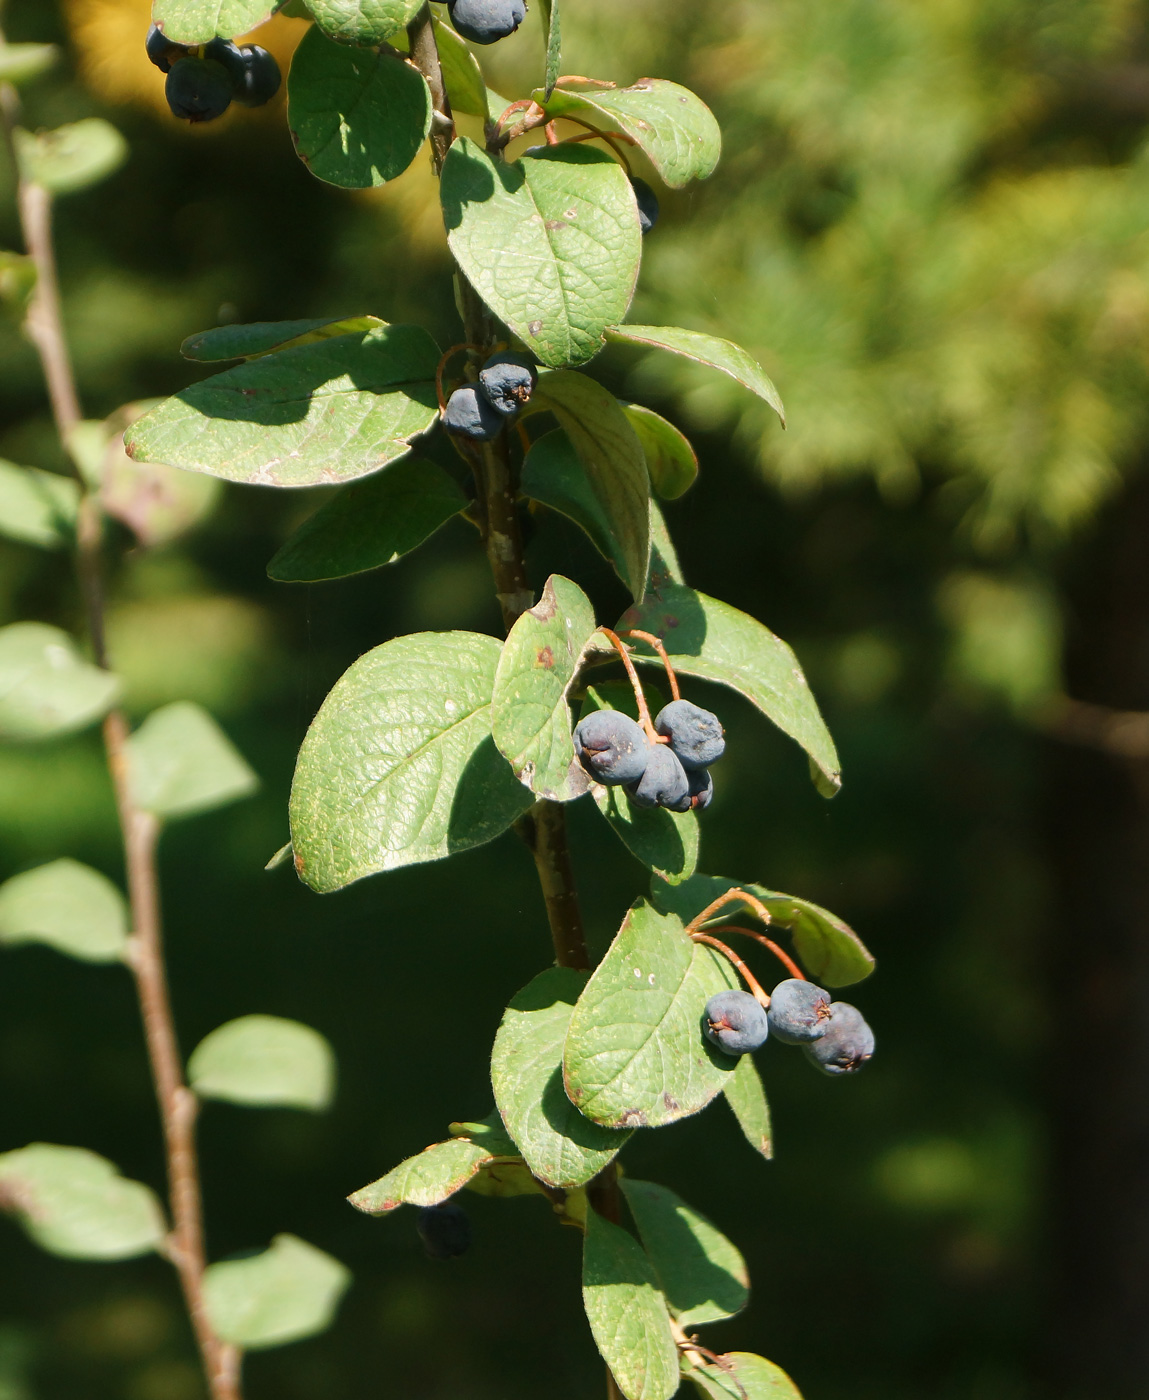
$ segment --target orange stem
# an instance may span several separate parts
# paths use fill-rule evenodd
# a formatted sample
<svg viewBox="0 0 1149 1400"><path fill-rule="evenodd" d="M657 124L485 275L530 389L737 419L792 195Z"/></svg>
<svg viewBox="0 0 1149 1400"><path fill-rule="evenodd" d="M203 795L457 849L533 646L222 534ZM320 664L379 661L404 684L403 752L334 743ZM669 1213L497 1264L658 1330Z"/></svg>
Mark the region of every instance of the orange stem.
<svg viewBox="0 0 1149 1400"><path fill-rule="evenodd" d="M653 647L663 661L672 695L672 699L676 701L681 698L678 682L667 652L662 640L653 634L635 629L630 629L624 635L645 641Z"/></svg>
<svg viewBox="0 0 1149 1400"><path fill-rule="evenodd" d="M722 908L732 902L744 902L766 924L773 923L769 910L758 898L739 888L733 888L715 900L689 922L686 932L692 933Z"/></svg>
<svg viewBox="0 0 1149 1400"><path fill-rule="evenodd" d="M720 925L705 930L714 933L738 933L755 940L774 954L793 977L802 980L807 980L802 970L777 943L756 931L736 925Z"/></svg>
<svg viewBox="0 0 1149 1400"><path fill-rule="evenodd" d="M743 960L730 948L719 940L705 933L695 932L690 934L692 941L708 944L722 953L730 962L742 977L751 993L764 1009L769 1007L770 998Z"/></svg>
<svg viewBox="0 0 1149 1400"><path fill-rule="evenodd" d="M633 688L639 713L639 721L652 743L661 744L669 742L655 731L642 687L628 649L616 633L608 628L600 626L599 631L607 638L619 653Z"/></svg>
<svg viewBox="0 0 1149 1400"><path fill-rule="evenodd" d="M449 361L455 354L462 350L482 352L484 347L471 343L464 342L453 345L444 352L440 359L436 370L435 383L440 412L445 411L446 401L443 393L442 384L444 372Z"/></svg>

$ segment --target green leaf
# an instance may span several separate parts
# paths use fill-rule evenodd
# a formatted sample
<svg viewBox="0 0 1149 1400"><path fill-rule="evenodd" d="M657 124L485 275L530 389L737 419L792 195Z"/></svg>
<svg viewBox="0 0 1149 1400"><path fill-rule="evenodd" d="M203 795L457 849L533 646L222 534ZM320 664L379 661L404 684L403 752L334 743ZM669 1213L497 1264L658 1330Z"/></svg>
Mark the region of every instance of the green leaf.
<svg viewBox="0 0 1149 1400"><path fill-rule="evenodd" d="M295 531L267 565L268 577L282 582L312 582L349 576L389 564L420 545L466 505L466 498L452 477L429 459L413 455L395 462L381 472L343 488Z"/></svg>
<svg viewBox="0 0 1149 1400"><path fill-rule="evenodd" d="M387 642L361 657L332 689L309 729L300 751L291 796L291 827L297 873L315 890L328 893L373 873L440 858L491 841L531 804L531 796L517 781L490 737L490 704L501 647L493 638L464 632L414 634Z"/></svg>
<svg viewBox="0 0 1149 1400"><path fill-rule="evenodd" d="M650 504L651 526L651 560L647 590L661 591L668 583L685 583L676 551L661 511L653 499Z"/></svg>
<svg viewBox="0 0 1149 1400"><path fill-rule="evenodd" d="M152 19L172 42L193 46L202 45L217 35L229 39L245 34L265 21L277 7L273 0L152 0Z"/></svg>
<svg viewBox="0 0 1149 1400"><path fill-rule="evenodd" d="M465 1138L481 1147L494 1156L509 1157L516 1157L520 1155L518 1147L508 1134L499 1112L495 1108L485 1120L475 1121L453 1122L447 1126L452 1138Z"/></svg>
<svg viewBox="0 0 1149 1400"><path fill-rule="evenodd" d="M574 449L598 506L593 529L575 516L595 541L605 532L608 542L606 557L617 560L620 575L636 600L643 597L650 557L650 488L645 456L637 434L616 399L593 378L570 371L556 371L542 376L532 398L533 407L552 411ZM570 486L571 472L566 469L567 495L575 500L586 492ZM548 465L535 466L533 479L537 487Z"/></svg>
<svg viewBox="0 0 1149 1400"><path fill-rule="evenodd" d="M773 926L787 928L791 933L795 952L809 977L829 987L840 987L854 984L869 976L875 965L874 959L851 928L830 912L806 900L770 890L758 884L711 876L699 875L674 890L656 884L652 886L652 899L660 909L677 914L684 922L688 922L725 892L736 887L748 891L764 903L772 914Z"/></svg>
<svg viewBox="0 0 1149 1400"><path fill-rule="evenodd" d="M707 334L676 328L627 325L613 325L605 331L606 339L615 343L634 344L667 350L701 364L723 371L764 400L777 412L785 425L785 410L776 388L755 360L745 351L733 343Z"/></svg>
<svg viewBox="0 0 1149 1400"><path fill-rule="evenodd" d="M47 71L56 63L60 52L56 45L45 43L5 43L0 48L0 81L17 85L35 78Z"/></svg>
<svg viewBox="0 0 1149 1400"><path fill-rule="evenodd" d="M253 323L222 326L190 336L181 345L181 354L188 360L207 363L238 359L257 358L276 350L299 346L358 332L368 332L387 325L380 318L370 315L337 319L318 319Z"/></svg>
<svg viewBox="0 0 1149 1400"><path fill-rule="evenodd" d="M497 118L510 103L504 98L486 87L481 68L467 44L451 27L435 15L434 27L443 80L452 112L477 117L486 122Z"/></svg>
<svg viewBox="0 0 1149 1400"><path fill-rule="evenodd" d="M51 738L85 728L102 717L116 700L121 685L116 677L84 660L69 635L56 627L34 622L22 622L0 628L0 740L35 740Z"/></svg>
<svg viewBox="0 0 1149 1400"><path fill-rule="evenodd" d="M228 370L189 387L140 418L124 435L129 456L252 484L288 487L337 484L367 475L408 452L410 442L437 421L438 407L434 381L440 352L431 337L419 327L396 325L285 349Z"/></svg>
<svg viewBox="0 0 1149 1400"><path fill-rule="evenodd" d="M255 774L211 716L202 707L190 702L174 702L154 711L130 737L127 746L133 797L142 809L166 819L188 816L218 808L251 794L259 785Z"/></svg>
<svg viewBox="0 0 1149 1400"><path fill-rule="evenodd" d="M581 364L602 349L607 328L620 320L634 293L641 248L633 192L622 168L610 157L585 145L540 147L511 162L495 162L474 142L464 137L452 145L442 170L441 195L450 248L477 293L544 364L554 366Z"/></svg>
<svg viewBox="0 0 1149 1400"><path fill-rule="evenodd" d="M722 150L719 125L707 106L689 89L663 79L644 78L623 89L599 80L567 78L553 94L549 90L534 92L534 99L545 107L548 118L569 118L584 123L595 130L628 136L646 155L664 182L672 188L681 188L694 179L704 179L713 172Z"/></svg>
<svg viewBox="0 0 1149 1400"><path fill-rule="evenodd" d="M15 540L49 549L61 547L69 543L73 537L80 496L79 485L71 478L34 468L22 467L0 459L0 534Z"/></svg>
<svg viewBox="0 0 1149 1400"><path fill-rule="evenodd" d="M717 992L741 985L728 962L707 946L691 941L676 915L661 915L643 900L630 910L620 930L576 1005L565 1044L564 1071L567 1091L573 1103L591 1120L610 1127L657 1127L701 1111L723 1088L737 1063L706 1041L700 1023L707 1000Z"/></svg>
<svg viewBox="0 0 1149 1400"><path fill-rule="evenodd" d="M306 32L293 57L288 80L288 121L297 154L318 179L345 188L376 188L402 174L413 161L429 131L432 117L431 94L420 72L394 53L351 48L326 38L318 27Z"/></svg>
<svg viewBox="0 0 1149 1400"><path fill-rule="evenodd" d="M412 1158L407 1159L378 1180L347 1197L353 1206L367 1214L386 1214L405 1204L428 1206L439 1204L460 1190L493 1155L483 1146L461 1137L430 1146Z"/></svg>
<svg viewBox="0 0 1149 1400"><path fill-rule="evenodd" d="M668 1188L625 1176L620 1183L671 1314L684 1330L735 1315L745 1307L749 1294L749 1280L744 1259L733 1243L710 1222Z"/></svg>
<svg viewBox="0 0 1149 1400"><path fill-rule="evenodd" d="M724 1087L724 1095L748 1143L767 1160L774 1158L770 1110L760 1075L751 1057L744 1054L739 1060L737 1068Z"/></svg>
<svg viewBox="0 0 1149 1400"><path fill-rule="evenodd" d="M505 642L496 672L491 709L492 739L521 782L537 795L565 803L586 793L591 783L575 754L568 694L597 629L592 604L578 586L560 575L552 575L546 582L539 603L519 616Z"/></svg>
<svg viewBox="0 0 1149 1400"><path fill-rule="evenodd" d="M559 0L541 0L543 18L546 34L546 52L544 96L549 99L554 89L560 72L561 58L561 33Z"/></svg>
<svg viewBox="0 0 1149 1400"><path fill-rule="evenodd" d="M494 1160L483 1163L474 1177L466 1183L465 1189L479 1195L495 1198L510 1198L528 1195L546 1194L542 1186L521 1157L516 1156L508 1160Z"/></svg>
<svg viewBox="0 0 1149 1400"><path fill-rule="evenodd" d="M625 578L628 566L608 514L596 496L589 477L572 443L564 430L556 429L543 435L533 442L522 464L520 488L526 496L566 516L582 528L602 555L609 560L621 578Z"/></svg>
<svg viewBox="0 0 1149 1400"><path fill-rule="evenodd" d="M595 1343L626 1400L668 1400L679 1388L678 1355L664 1298L658 1289L653 1270L642 1248L628 1233L591 1210L587 1213L582 1282L584 1306Z"/></svg>
<svg viewBox="0 0 1149 1400"><path fill-rule="evenodd" d="M86 188L104 179L124 163L129 153L127 142L118 130L104 119L91 117L50 130L33 133L17 128L14 133L17 156L23 179L40 185L54 195L63 195Z"/></svg>
<svg viewBox="0 0 1149 1400"><path fill-rule="evenodd" d="M641 604L631 607L618 624L618 630L637 629L650 632L663 639L675 671L723 684L742 694L784 732L802 746L824 776L823 795L833 795L841 781L837 751L792 648L756 620L726 604L681 585L667 584ZM650 652L636 649L634 660L660 666L662 661ZM635 648L647 648L649 644L638 642Z"/></svg>
<svg viewBox="0 0 1149 1400"><path fill-rule="evenodd" d="M113 1261L137 1256L161 1247L167 1230L158 1200L148 1186L122 1177L110 1161L86 1149L43 1143L36 1143L0 1155L0 1209L14 1212L30 1237L46 1251L63 1257Z"/></svg>
<svg viewBox="0 0 1149 1400"><path fill-rule="evenodd" d="M621 403L622 408L638 437L643 449L652 486L659 496L665 499L677 499L693 485L698 473L698 461L690 442L675 426L653 411L637 403Z"/></svg>
<svg viewBox="0 0 1149 1400"><path fill-rule="evenodd" d="M303 1023L275 1016L254 1014L231 1020L210 1033L194 1050L188 1062L189 1084L201 1098L212 1098L253 1106L287 1106L315 1110L328 1108L334 1091L336 1061L330 1045L321 1034Z"/></svg>
<svg viewBox="0 0 1149 1400"><path fill-rule="evenodd" d="M633 804L622 788L594 785L592 794L600 811L631 853L661 879L677 884L693 875L696 868L699 849L699 824L695 812L675 813L662 808L643 808ZM604 708L618 709L637 719L637 707L631 686L626 681L605 681L588 687L582 714Z"/></svg>
<svg viewBox="0 0 1149 1400"><path fill-rule="evenodd" d="M101 873L72 859L62 858L15 876L0 885L0 944L42 943L68 955L95 963L120 961L126 949L129 926L128 910L121 891Z"/></svg>
<svg viewBox="0 0 1149 1400"><path fill-rule="evenodd" d="M535 1176L551 1186L570 1190L586 1183L613 1160L631 1134L601 1127L589 1121L570 1103L563 1086L562 1067L563 1047L572 1011L588 975L571 969L554 967L540 974L511 1000L501 1022L492 1053L491 1072L497 1107L516 1146Z"/></svg>
<svg viewBox="0 0 1149 1400"><path fill-rule="evenodd" d="M331 39L345 44L372 47L383 43L404 29L420 10L423 0L308 0L308 8L318 27Z"/></svg>
<svg viewBox="0 0 1149 1400"><path fill-rule="evenodd" d="M225 1342L250 1350L274 1347L320 1333L329 1327L351 1279L350 1271L338 1260L291 1234L277 1234L268 1249L252 1257L218 1262L206 1268L203 1278L204 1305L215 1334Z"/></svg>
<svg viewBox="0 0 1149 1400"><path fill-rule="evenodd" d="M0 306L9 317L16 318L24 315L36 284L37 274L34 260L28 256L5 250L0 250Z"/></svg>
<svg viewBox="0 0 1149 1400"><path fill-rule="evenodd" d="M722 1361L728 1364L728 1370L708 1362L684 1372L707 1400L802 1400L800 1393L788 1375L774 1364L757 1355L735 1351L722 1357Z"/></svg>

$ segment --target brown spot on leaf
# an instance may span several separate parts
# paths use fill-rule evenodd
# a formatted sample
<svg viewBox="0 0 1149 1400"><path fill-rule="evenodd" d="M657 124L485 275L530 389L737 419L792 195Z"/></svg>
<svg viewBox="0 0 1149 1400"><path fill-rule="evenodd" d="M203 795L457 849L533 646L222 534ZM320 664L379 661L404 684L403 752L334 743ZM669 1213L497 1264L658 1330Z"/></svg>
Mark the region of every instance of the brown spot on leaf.
<svg viewBox="0 0 1149 1400"><path fill-rule="evenodd" d="M567 225L566 221L561 219L545 220L545 227L548 232L554 232L559 230Z"/></svg>
<svg viewBox="0 0 1149 1400"><path fill-rule="evenodd" d="M553 669L555 664L553 651L550 646L545 646L538 651L536 655L536 664L545 669Z"/></svg>
<svg viewBox="0 0 1149 1400"><path fill-rule="evenodd" d="M664 1091L662 1096L664 1105L668 1112L673 1113L679 1111L679 1103L669 1093Z"/></svg>
<svg viewBox="0 0 1149 1400"><path fill-rule="evenodd" d="M536 320L529 323L528 328L529 332L533 335L537 335L541 332L543 324L541 320Z"/></svg>
<svg viewBox="0 0 1149 1400"><path fill-rule="evenodd" d="M646 1115L642 1110L635 1108L626 1110L620 1117L616 1125L619 1128L644 1127L648 1125L648 1120Z"/></svg>

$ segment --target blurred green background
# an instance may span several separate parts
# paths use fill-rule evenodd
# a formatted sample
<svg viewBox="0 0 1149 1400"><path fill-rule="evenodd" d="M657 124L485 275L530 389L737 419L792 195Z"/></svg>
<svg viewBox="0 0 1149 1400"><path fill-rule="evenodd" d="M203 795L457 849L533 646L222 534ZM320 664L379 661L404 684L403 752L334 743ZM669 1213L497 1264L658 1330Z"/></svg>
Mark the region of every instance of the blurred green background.
<svg viewBox="0 0 1149 1400"><path fill-rule="evenodd" d="M879 973L855 995L878 1032L879 1056L856 1082L827 1082L786 1051L763 1052L779 1155L769 1166L751 1155L722 1107L629 1146L627 1169L672 1185L743 1246L755 1288L749 1310L706 1337L712 1347L759 1350L789 1369L809 1400L1093 1400L1149 1396L1149 840L1145 756L1149 699L1149 485L1139 472L1149 443L1149 48L1145 5L1125 0L741 0L704 8L679 0L567 0L564 69L628 82L647 73L687 82L715 108L726 134L723 164L707 184L664 197L631 319L705 329L743 342L774 375L791 413L788 432L725 378L611 351L594 372L682 425L703 460L698 486L666 512L691 583L752 613L795 645L840 744L846 785L832 804L814 794L801 753L738 700L694 684L688 694L721 707L732 749L704 823L703 868L813 898L851 921L879 958ZM314 588L269 584L265 562L323 496L229 487L197 534L145 551L124 531L110 602L110 643L135 716L177 697L207 705L263 778L257 798L167 832L162 858L171 972L184 1047L224 1020L255 1010L299 1018L325 1032L339 1053L340 1091L328 1115L208 1105L201 1125L211 1255L217 1258L289 1229L347 1262L356 1280L331 1333L248 1361L251 1400L527 1400L599 1396L602 1372L579 1308L577 1242L537 1200L473 1201L474 1249L447 1267L425 1260L409 1219L367 1220L343 1196L491 1104L485 1060L503 1005L552 955L532 864L517 839L320 898L264 862L283 841L293 755L324 693L355 656L388 637L420 628L499 628L475 533L460 519L394 567ZM98 188L60 200L57 222L66 316L88 418L182 387L198 372L177 355L182 337L222 322L371 312L459 338L427 162L379 194L350 194L316 183L292 154L281 101L192 132L170 118L142 49L147 0L8 0L7 37L60 43L65 61L24 93L32 128L102 114L126 134L131 158ZM27 947L0 961L0 1151L36 1139L89 1146L158 1187L164 1178L132 990L123 974ZM161 1261L80 1265L46 1257L0 1219L0 1399L196 1400L202 1391L171 1273ZM0 749L0 877L66 853L120 876L109 791L95 734L49 746ZM62 470L33 350L12 321L0 328L0 457ZM603 949L643 876L585 801L572 810L574 852L593 945ZM65 558L0 542L0 624L28 617L78 626L78 603ZM620 587L586 542L557 517L538 518L528 552L536 586L553 569L586 579L604 618L625 605ZM537 8L518 35L488 53L492 85L512 98L529 91L542 67ZM303 25L280 18L260 32L285 63ZM0 244L20 248L8 173Z"/></svg>

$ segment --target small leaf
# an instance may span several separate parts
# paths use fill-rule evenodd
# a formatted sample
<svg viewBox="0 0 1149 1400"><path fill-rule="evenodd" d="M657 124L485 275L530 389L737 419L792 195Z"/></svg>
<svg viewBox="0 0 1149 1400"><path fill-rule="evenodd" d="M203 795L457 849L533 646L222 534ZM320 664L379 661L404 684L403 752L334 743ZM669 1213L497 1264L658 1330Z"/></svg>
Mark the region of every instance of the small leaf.
<svg viewBox="0 0 1149 1400"><path fill-rule="evenodd" d="M678 1355L664 1298L659 1291L653 1269L640 1245L623 1229L607 1221L592 1210L587 1213L583 1263L583 1302L596 1345L626 1400L668 1400L679 1388Z"/></svg>
<svg viewBox="0 0 1149 1400"><path fill-rule="evenodd" d="M415 1157L407 1159L381 1178L347 1197L351 1204L367 1214L386 1214L405 1204L428 1206L439 1204L460 1190L493 1155L483 1146L463 1137L430 1146Z"/></svg>
<svg viewBox="0 0 1149 1400"><path fill-rule="evenodd" d="M707 1400L802 1400L800 1393L788 1375L774 1364L757 1355L743 1352L725 1354L721 1359L729 1369L707 1362L683 1371Z"/></svg>
<svg viewBox="0 0 1149 1400"><path fill-rule="evenodd" d="M293 847L290 840L279 848L265 864L264 870L269 872L291 862L293 855Z"/></svg>
<svg viewBox="0 0 1149 1400"><path fill-rule="evenodd" d="M36 1143L0 1155L0 1209L14 1212L31 1238L48 1252L67 1258L114 1260L131 1258L159 1248L167 1232L160 1204L149 1187L121 1176L112 1162L86 1149L43 1143Z"/></svg>
<svg viewBox="0 0 1149 1400"><path fill-rule="evenodd" d="M300 1022L269 1015L248 1015L223 1024L202 1040L188 1060L189 1084L201 1098L212 1098L253 1106L288 1106L316 1110L328 1108L334 1091L335 1057L330 1045L320 1033Z"/></svg>
<svg viewBox="0 0 1149 1400"><path fill-rule="evenodd" d="M142 809L167 819L189 816L220 807L251 794L258 786L258 778L210 715L201 706L188 702L174 702L153 712L131 736L127 744L133 798Z"/></svg>
<svg viewBox="0 0 1149 1400"><path fill-rule="evenodd" d="M670 583L684 584L684 578L675 548L668 531L662 512L656 503L651 501L650 505L651 523L651 561L647 588L651 591L660 591Z"/></svg>
<svg viewBox="0 0 1149 1400"><path fill-rule="evenodd" d="M591 784L575 753L571 735L571 716L567 698L596 629L592 605L579 587L560 575L553 575L546 581L540 601L516 620L504 644L495 677L491 712L492 738L520 781L537 795L561 802L573 800L586 792Z"/></svg>
<svg viewBox="0 0 1149 1400"><path fill-rule="evenodd" d="M39 469L18 466L0 459L0 533L11 539L49 549L64 547L73 537L80 496L79 486L73 479Z"/></svg>
<svg viewBox="0 0 1149 1400"><path fill-rule="evenodd" d="M125 899L118 888L101 873L72 859L62 858L15 876L0 885L0 943L12 946L28 943L42 943L68 955L95 963L113 962L122 958L126 949L129 920Z"/></svg>
<svg viewBox="0 0 1149 1400"><path fill-rule="evenodd" d="M641 250L633 191L621 167L612 158L584 145L539 147L508 163L493 161L477 144L464 136L452 145L442 170L441 195L450 248L477 293L546 366L583 364L603 347L606 329L621 319L633 296Z"/></svg>
<svg viewBox="0 0 1149 1400"><path fill-rule="evenodd" d="M345 44L372 47L382 44L404 29L421 8L422 0L308 0L308 8L318 27L331 39Z"/></svg>
<svg viewBox="0 0 1149 1400"><path fill-rule="evenodd" d="M673 890L656 883L652 886L652 899L658 908L678 915L684 922L688 922L726 891L736 887L748 891L764 903L771 913L774 926L790 930L796 955L810 978L828 987L841 987L855 984L870 975L875 965L875 960L852 929L836 916L809 901L770 890L761 885L718 877L698 875Z"/></svg>
<svg viewBox="0 0 1149 1400"><path fill-rule="evenodd" d="M22 622L0 628L0 740L41 740L80 730L102 717L116 700L120 687L117 677L83 660L70 636L58 628L36 622Z"/></svg>
<svg viewBox="0 0 1149 1400"><path fill-rule="evenodd" d="M252 1257L218 1262L208 1266L203 1275L204 1304L213 1329L220 1340L245 1349L269 1348L305 1338L326 1330L333 1320L339 1304L352 1279L349 1270L338 1260L291 1234L277 1234L268 1249Z"/></svg>
<svg viewBox="0 0 1149 1400"><path fill-rule="evenodd" d="M375 330L388 324L377 317L366 315L339 319L318 319L240 324L217 327L191 336L181 344L181 353L184 358L197 362L216 362L237 359L253 359L281 349L314 343L344 335Z"/></svg>
<svg viewBox="0 0 1149 1400"><path fill-rule="evenodd" d="M663 349L726 373L767 402L776 411L784 426L785 411L775 386L753 358L734 343L702 333L676 328L627 325L614 325L605 331L606 339L616 343L633 344Z"/></svg>
<svg viewBox="0 0 1149 1400"><path fill-rule="evenodd" d="M105 512L131 529L142 546L155 547L180 537L207 519L218 504L222 488L218 479L177 469L163 464L133 461L122 449L106 453L100 486L100 500Z"/></svg>
<svg viewBox="0 0 1149 1400"><path fill-rule="evenodd" d="M439 418L434 379L440 351L427 333L416 326L382 326L375 330L287 348L203 380L157 406L129 428L124 439L129 456L139 461L157 462L251 484L290 487L337 484L364 476L407 454L411 442Z"/></svg>
<svg viewBox="0 0 1149 1400"><path fill-rule="evenodd" d="M566 79L555 93L548 75L548 90L534 92L534 99L544 105L548 118L570 118L607 133L623 132L643 151L667 186L680 189L692 180L705 178L713 172L721 153L721 133L716 119L702 100L686 88L664 79L644 78L624 88L590 79Z"/></svg>
<svg viewBox="0 0 1149 1400"><path fill-rule="evenodd" d="M98 183L119 168L127 158L129 149L126 141L119 131L104 119L92 117L62 126L54 130L31 133L19 128L14 133L17 156L23 178L41 186L54 195L64 195Z"/></svg>
<svg viewBox="0 0 1149 1400"><path fill-rule="evenodd" d="M674 425L650 409L636 403L621 403L623 410L635 431L643 448L652 487L664 499L677 499L693 485L698 473L698 461L690 442Z"/></svg>
<svg viewBox="0 0 1149 1400"><path fill-rule="evenodd" d="M229 39L245 34L265 21L277 7L273 0L152 0L152 19L172 42L192 46L202 45L217 35Z"/></svg>
<svg viewBox="0 0 1149 1400"><path fill-rule="evenodd" d="M531 795L518 783L490 736L490 704L501 647L493 638L464 632L414 634L385 643L358 659L333 688L312 723L300 749L291 796L291 827L297 873L317 892L330 892L371 874L443 857L494 840L531 804Z"/></svg>
<svg viewBox="0 0 1149 1400"><path fill-rule="evenodd" d="M466 497L450 475L428 459L413 455L395 462L382 471L342 489L294 532L267 565L268 577L282 582L312 582L349 576L389 564L420 545L466 505Z"/></svg>
<svg viewBox="0 0 1149 1400"><path fill-rule="evenodd" d="M750 1146L768 1161L774 1156L770 1110L760 1075L750 1055L744 1055L739 1059L737 1068L724 1087L724 1096Z"/></svg>
<svg viewBox="0 0 1149 1400"><path fill-rule="evenodd" d="M645 456L637 434L615 398L595 380L573 371L556 371L542 376L533 396L533 406L552 411L573 446L599 507L599 520L604 520L611 542L606 557L619 558L620 575L636 600L643 597L650 557L650 488Z"/></svg>
<svg viewBox="0 0 1149 1400"><path fill-rule="evenodd" d="M559 0L541 0L546 39L545 81L544 92L546 98L550 98L556 84L560 72L561 58L561 41L560 8Z"/></svg>
<svg viewBox="0 0 1149 1400"><path fill-rule="evenodd" d="M675 1193L659 1185L624 1176L620 1184L671 1313L685 1331L702 1324L730 1317L744 1309L749 1295L749 1279L743 1257L733 1243Z"/></svg>
<svg viewBox="0 0 1149 1400"><path fill-rule="evenodd" d="M433 21L443 80L452 112L477 117L486 122L498 117L510 102L486 87L481 68L470 49L457 32L436 16Z"/></svg>
<svg viewBox="0 0 1149 1400"><path fill-rule="evenodd" d="M44 43L5 43L0 48L0 81L18 85L39 76L50 69L58 60L60 52L56 45Z"/></svg>
<svg viewBox="0 0 1149 1400"><path fill-rule="evenodd" d="M585 1116L608 1127L657 1127L701 1111L722 1089L737 1063L705 1040L700 1023L706 1003L713 994L740 985L729 963L710 948L690 940L676 915L662 916L643 900L631 909L602 962L594 972L573 1013L564 1051L564 1076L569 1097Z"/></svg>
<svg viewBox="0 0 1149 1400"><path fill-rule="evenodd" d="M497 1105L506 1127L530 1169L544 1183L568 1190L587 1183L615 1157L631 1134L604 1128L589 1121L573 1106L564 1091L562 1073L563 1047L572 1010L588 975L571 969L554 967L537 976L511 1000L501 1022L492 1053L491 1072Z"/></svg>
<svg viewBox="0 0 1149 1400"><path fill-rule="evenodd" d="M378 187L402 174L413 161L429 131L432 117L431 92L419 71L392 52L350 48L327 39L318 27L306 32L293 57L288 80L288 121L297 154L318 179L345 188Z"/></svg>
<svg viewBox="0 0 1149 1400"><path fill-rule="evenodd" d="M792 648L756 620L734 608L681 585L667 584L641 604L630 608L618 625L618 630L640 629L662 638L675 671L723 684L742 694L784 732L802 746L826 779L826 794L832 795L842 782L837 751ZM634 660L660 666L662 661L647 649L648 643L637 643Z"/></svg>
<svg viewBox="0 0 1149 1400"><path fill-rule="evenodd" d="M621 579L626 577L628 564L608 513L596 495L590 479L570 439L562 428L542 435L532 443L521 467L520 488L527 497L563 514L583 529L603 557L610 561Z"/></svg>

